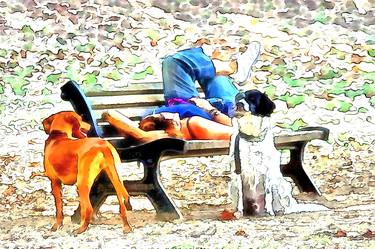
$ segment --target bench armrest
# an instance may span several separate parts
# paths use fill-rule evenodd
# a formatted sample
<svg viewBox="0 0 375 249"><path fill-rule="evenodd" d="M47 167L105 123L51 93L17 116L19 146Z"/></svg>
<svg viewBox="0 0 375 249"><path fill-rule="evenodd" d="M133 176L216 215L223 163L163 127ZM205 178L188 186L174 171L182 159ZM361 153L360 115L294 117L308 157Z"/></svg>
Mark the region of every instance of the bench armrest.
<svg viewBox="0 0 375 249"><path fill-rule="evenodd" d="M274 140L274 141L276 148L281 149L286 148L290 148L294 147L295 144L302 143L306 143L310 141L315 139L319 139L325 141L327 141L329 136L329 129L322 127L305 127L295 132L275 135Z"/></svg>

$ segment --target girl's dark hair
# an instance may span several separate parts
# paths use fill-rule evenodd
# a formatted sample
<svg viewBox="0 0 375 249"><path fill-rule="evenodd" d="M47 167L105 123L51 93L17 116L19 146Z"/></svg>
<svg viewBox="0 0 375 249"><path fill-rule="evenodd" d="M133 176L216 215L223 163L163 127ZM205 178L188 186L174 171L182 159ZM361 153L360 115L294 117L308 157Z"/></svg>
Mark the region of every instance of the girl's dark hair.
<svg viewBox="0 0 375 249"><path fill-rule="evenodd" d="M151 115L153 116L148 116L141 120L139 124L139 128L145 131L160 130L164 130L167 128L168 122L164 117L160 115L155 116Z"/></svg>

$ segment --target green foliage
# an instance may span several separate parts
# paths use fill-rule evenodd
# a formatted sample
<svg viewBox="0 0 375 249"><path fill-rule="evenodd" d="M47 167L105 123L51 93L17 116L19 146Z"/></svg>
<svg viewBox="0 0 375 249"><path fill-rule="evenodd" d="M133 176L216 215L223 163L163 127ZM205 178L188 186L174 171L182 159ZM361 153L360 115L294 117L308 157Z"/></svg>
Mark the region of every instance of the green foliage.
<svg viewBox="0 0 375 249"><path fill-rule="evenodd" d="M374 57L375 57L375 49L369 49L367 52L369 56Z"/></svg>
<svg viewBox="0 0 375 249"><path fill-rule="evenodd" d="M341 81L339 82L338 82L334 84L332 89L328 91L329 93L333 94L338 95L342 94L346 92L345 88L351 84L346 81Z"/></svg>
<svg viewBox="0 0 375 249"><path fill-rule="evenodd" d="M176 35L173 41L172 41L175 45L180 46L186 43L186 39L185 35Z"/></svg>
<svg viewBox="0 0 375 249"><path fill-rule="evenodd" d="M288 85L291 87L303 87L306 83L307 81L303 79L299 78L300 79L293 79L294 75L292 73L288 72L287 74L282 77L283 81Z"/></svg>
<svg viewBox="0 0 375 249"><path fill-rule="evenodd" d="M341 133L338 133L337 137L338 141L343 142L347 142L348 140L348 134L344 132L339 132Z"/></svg>
<svg viewBox="0 0 375 249"><path fill-rule="evenodd" d="M276 87L273 85L268 85L268 86L264 88L264 92L266 93L269 98L274 99L276 91Z"/></svg>
<svg viewBox="0 0 375 249"><path fill-rule="evenodd" d="M319 22L323 24L328 24L329 18L326 14L324 8L320 8L320 9L314 18L315 22Z"/></svg>
<svg viewBox="0 0 375 249"><path fill-rule="evenodd" d="M354 99L354 98L363 94L364 93L362 89L355 90L351 89L344 91L345 96L346 96L352 99L353 101Z"/></svg>
<svg viewBox="0 0 375 249"><path fill-rule="evenodd" d="M152 40L158 40L160 37L160 32L157 30L151 29L147 29L146 31L147 37L151 39Z"/></svg>
<svg viewBox="0 0 375 249"><path fill-rule="evenodd" d="M328 110L333 111L337 108L338 111L341 112L348 112L353 105L351 102L339 100L329 100L331 101L327 101L325 106L323 107Z"/></svg>
<svg viewBox="0 0 375 249"><path fill-rule="evenodd" d="M108 73L105 77L113 80L118 81L122 79L122 74L117 70L113 70L112 72Z"/></svg>
<svg viewBox="0 0 375 249"><path fill-rule="evenodd" d="M370 105L374 107L375 107L375 96L373 97L371 97L370 100Z"/></svg>
<svg viewBox="0 0 375 249"><path fill-rule="evenodd" d="M14 69L14 73L11 75L6 75L2 76L2 79L5 84L9 84L10 85L12 90L15 95L24 96L26 95L26 87L29 83L30 82L24 78L29 77L31 77L34 69L34 66L28 66L24 68L20 67L21 66L16 66ZM0 85L0 93L4 92L3 86Z"/></svg>
<svg viewBox="0 0 375 249"><path fill-rule="evenodd" d="M82 44L75 46L75 48L78 52L93 53L94 47L95 49L95 44L90 43L86 43L88 44L80 45Z"/></svg>
<svg viewBox="0 0 375 249"><path fill-rule="evenodd" d="M369 35L369 39L365 42L369 45L375 45L375 35L371 35L370 37Z"/></svg>
<svg viewBox="0 0 375 249"><path fill-rule="evenodd" d="M180 246L174 246L170 248L172 249L194 249L195 247L191 245L178 245Z"/></svg>
<svg viewBox="0 0 375 249"><path fill-rule="evenodd" d="M62 73L51 73L53 74L49 74L46 79L48 83L56 84L59 83L61 77L63 76Z"/></svg>
<svg viewBox="0 0 375 249"><path fill-rule="evenodd" d="M5 58L7 54L7 50L5 49L0 49L0 57L1 57Z"/></svg>
<svg viewBox="0 0 375 249"><path fill-rule="evenodd" d="M289 128L293 130L294 131L296 131L303 127L307 126L307 124L308 123L304 122L304 120L300 118L300 119L295 120L290 126Z"/></svg>
<svg viewBox="0 0 375 249"><path fill-rule="evenodd" d="M224 16L219 16L217 19L217 23L220 24L224 24L228 22L228 18Z"/></svg>
<svg viewBox="0 0 375 249"><path fill-rule="evenodd" d="M305 241L309 241L310 243L311 248L328 248L333 243L331 235L321 233L323 234L317 234L309 235L304 238Z"/></svg>
<svg viewBox="0 0 375 249"><path fill-rule="evenodd" d="M25 50L31 50L33 46L33 42L28 42L26 43L21 47Z"/></svg>
<svg viewBox="0 0 375 249"><path fill-rule="evenodd" d="M371 81L375 82L375 72L364 72L363 74L362 72L362 77L367 80L371 80Z"/></svg>
<svg viewBox="0 0 375 249"><path fill-rule="evenodd" d="M282 76L286 75L287 71L287 68L285 64L281 64L277 65L272 71L272 74L274 74Z"/></svg>
<svg viewBox="0 0 375 249"><path fill-rule="evenodd" d="M46 88L45 87L42 91L42 95L51 95L52 93L52 91L50 89Z"/></svg>
<svg viewBox="0 0 375 249"><path fill-rule="evenodd" d="M305 98L305 96L303 95L292 95L288 92L286 92L286 94L280 96L279 99L285 101L287 105L288 108L293 108L298 105L304 102Z"/></svg>
<svg viewBox="0 0 375 249"><path fill-rule="evenodd" d="M109 25L105 25L105 30L109 33L115 32L116 31L116 27L114 25L110 24Z"/></svg>
<svg viewBox="0 0 375 249"><path fill-rule="evenodd" d="M370 98L374 96L375 96L375 83L365 83L363 86L363 91L365 95L365 96Z"/></svg>
<svg viewBox="0 0 375 249"><path fill-rule="evenodd" d="M130 54L126 56L127 62L128 65L130 66L134 66L143 62L143 59L139 56L134 54Z"/></svg>
<svg viewBox="0 0 375 249"><path fill-rule="evenodd" d="M339 106L338 111L343 112L348 112L353 105L352 104L352 103L347 102L343 101L339 101L338 105L339 103Z"/></svg>
<svg viewBox="0 0 375 249"><path fill-rule="evenodd" d="M19 67L15 68L15 71L16 75L22 78L27 77L31 77L32 75L33 69L34 71L34 66L28 66L24 68Z"/></svg>
<svg viewBox="0 0 375 249"><path fill-rule="evenodd" d="M318 77L320 78L318 79L325 80L332 79L340 77L341 75L340 73L333 70L332 69L322 68L322 69Z"/></svg>
<svg viewBox="0 0 375 249"><path fill-rule="evenodd" d="M268 12L269 11L274 10L275 8L273 4L273 1L271 0L267 0L265 4L264 5L264 10Z"/></svg>
<svg viewBox="0 0 375 249"><path fill-rule="evenodd" d="M281 53L280 46L274 45L271 47L271 52L270 50L271 54L277 55L275 56L280 56Z"/></svg>
<svg viewBox="0 0 375 249"><path fill-rule="evenodd" d="M330 55L335 55L337 59L342 60L344 60L346 57L347 53L344 52L333 47L332 47L329 52Z"/></svg>
<svg viewBox="0 0 375 249"><path fill-rule="evenodd" d="M124 67L124 62L118 57L116 57L111 60L114 61L114 64L117 69L120 69Z"/></svg>
<svg viewBox="0 0 375 249"><path fill-rule="evenodd" d="M34 32L30 26L28 25L24 25L21 29L20 31L22 32L24 37L22 38L26 41L33 41L34 39Z"/></svg>
<svg viewBox="0 0 375 249"><path fill-rule="evenodd" d="M132 79L137 80L141 80L146 78L148 74L149 75L152 75L154 72L153 68L150 66L149 65L146 69L140 72L137 72L133 74Z"/></svg>
<svg viewBox="0 0 375 249"><path fill-rule="evenodd" d="M96 70L91 73L86 73L84 76L83 84L84 82L84 84L89 85L91 86L96 84L97 82L97 76L99 75L99 71L96 71Z"/></svg>
<svg viewBox="0 0 375 249"><path fill-rule="evenodd" d="M3 78L3 81L11 86L12 90L15 95L24 96L26 95L26 91L25 87L29 84L29 82L21 77L12 75L8 76L4 76Z"/></svg>
<svg viewBox="0 0 375 249"><path fill-rule="evenodd" d="M358 113L367 113L369 110L367 108L361 107L358 109Z"/></svg>
<svg viewBox="0 0 375 249"><path fill-rule="evenodd" d="M330 100L332 101L327 101L325 107L324 108L328 110L333 111L336 106L336 105L335 101L334 101Z"/></svg>
<svg viewBox="0 0 375 249"><path fill-rule="evenodd" d="M307 126L307 124L304 120L300 118L301 119L297 119L292 122L294 123L288 124L289 123L276 124L280 127L286 129L290 129L294 131L296 131L302 128L303 127Z"/></svg>
<svg viewBox="0 0 375 249"><path fill-rule="evenodd" d="M79 72L80 70L75 68L77 68L77 65L74 65L74 62L67 62L70 64L65 68L66 70L66 78L71 80L78 81L79 77Z"/></svg>

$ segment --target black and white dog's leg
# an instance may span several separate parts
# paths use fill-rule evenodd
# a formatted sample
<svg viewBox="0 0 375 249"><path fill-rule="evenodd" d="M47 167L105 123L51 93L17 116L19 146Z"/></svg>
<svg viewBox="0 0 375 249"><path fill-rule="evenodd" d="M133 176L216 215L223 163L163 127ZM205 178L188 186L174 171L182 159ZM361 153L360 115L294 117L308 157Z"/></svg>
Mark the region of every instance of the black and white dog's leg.
<svg viewBox="0 0 375 249"><path fill-rule="evenodd" d="M256 215L264 213L265 201L265 177L264 177L266 169L262 165L262 153L259 147L259 137L265 137L262 135L265 129L262 125L262 118L253 116L250 114L241 118L242 119L233 118L232 123L234 127L235 131L231 138L231 143L230 150L232 175L231 179L230 192L232 200L233 209L237 211L241 215Z"/></svg>
<svg viewBox="0 0 375 249"><path fill-rule="evenodd" d="M232 121L233 129L234 131L231 137L230 144L230 149L229 151L230 161L231 181L229 185L229 193L232 201L231 204L231 209L236 212L238 216L242 216L243 214L243 205L242 186L241 175L235 172L236 171L235 156L235 151L236 147L235 144L236 138L238 134L238 122L237 118L233 118Z"/></svg>

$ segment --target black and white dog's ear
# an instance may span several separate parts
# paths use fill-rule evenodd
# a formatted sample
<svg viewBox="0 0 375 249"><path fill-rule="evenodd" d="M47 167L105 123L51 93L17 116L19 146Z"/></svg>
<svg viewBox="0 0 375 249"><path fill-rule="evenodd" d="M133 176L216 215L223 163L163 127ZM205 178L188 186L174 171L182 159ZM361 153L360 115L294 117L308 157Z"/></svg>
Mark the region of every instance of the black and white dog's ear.
<svg viewBox="0 0 375 249"><path fill-rule="evenodd" d="M276 107L274 103L266 94L261 92L257 90L249 90L244 93L244 100L248 103L249 107L249 112L250 110L253 115L261 116L265 116L269 117L273 112L275 108Z"/></svg>

